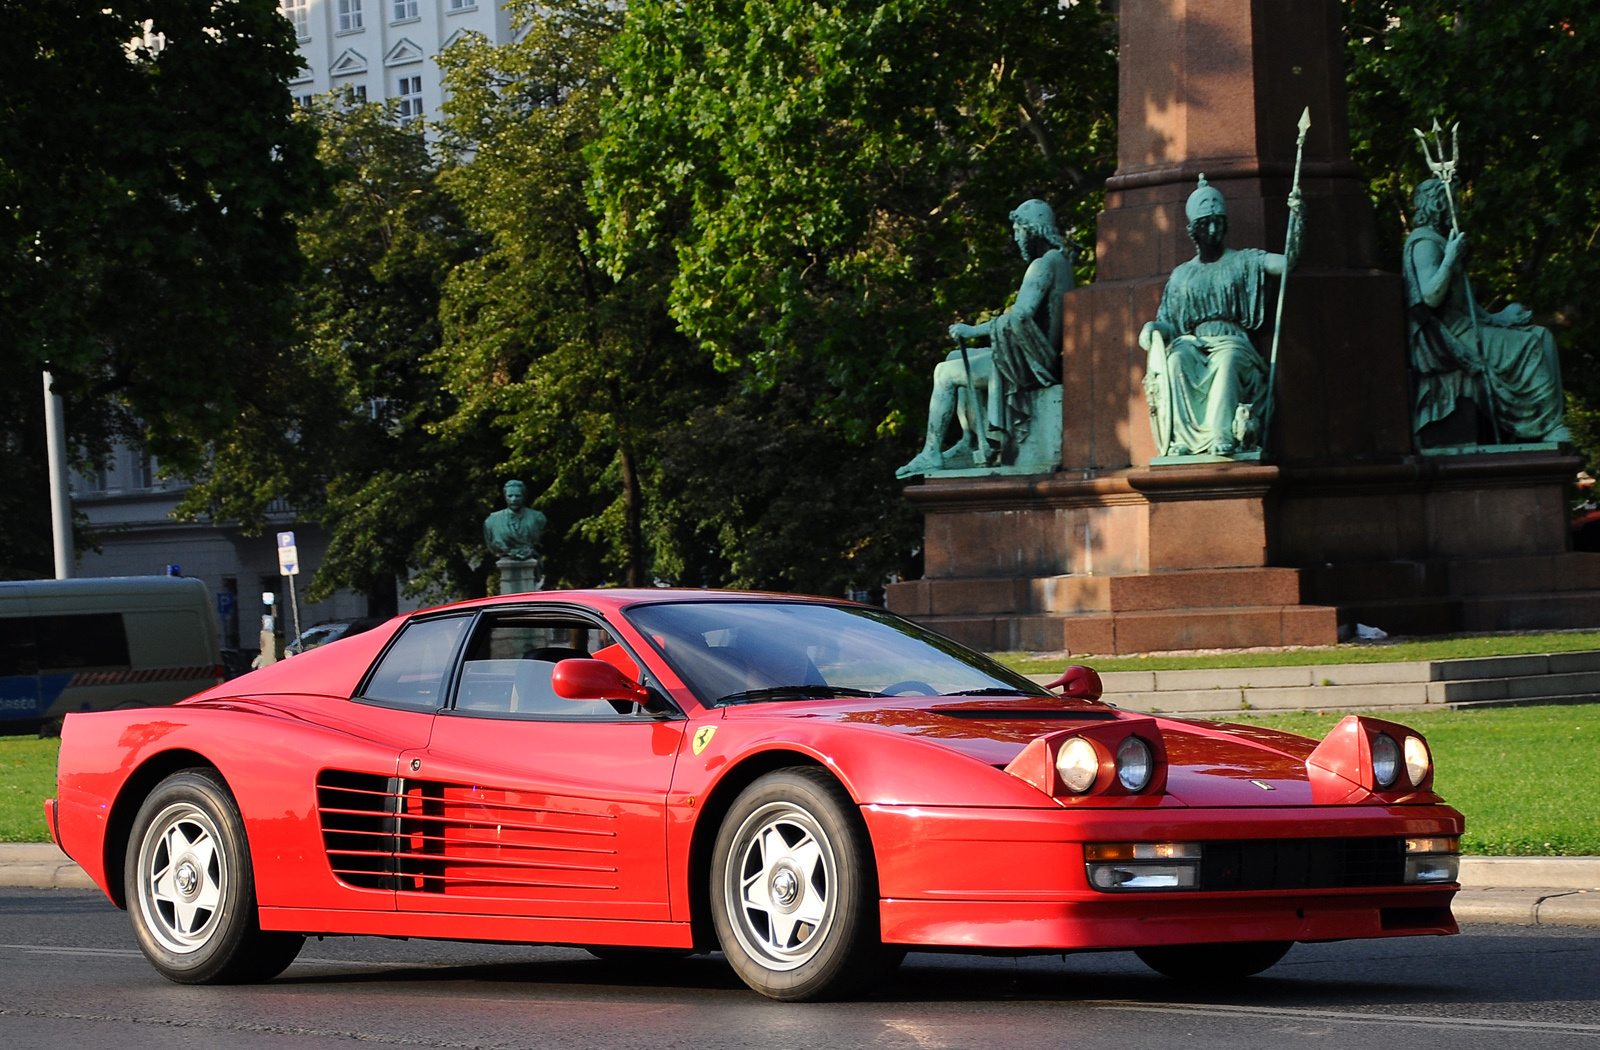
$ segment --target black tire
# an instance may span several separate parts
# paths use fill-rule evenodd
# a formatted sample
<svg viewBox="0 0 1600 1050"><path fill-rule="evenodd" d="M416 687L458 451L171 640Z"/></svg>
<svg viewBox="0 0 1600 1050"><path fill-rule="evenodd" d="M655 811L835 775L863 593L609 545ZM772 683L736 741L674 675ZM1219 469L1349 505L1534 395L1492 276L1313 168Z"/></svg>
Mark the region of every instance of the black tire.
<svg viewBox="0 0 1600 1050"><path fill-rule="evenodd" d="M723 820L713 850L711 868L711 915L724 953L740 978L757 992L780 1001L798 1001L847 996L882 978L904 957L904 950L883 946L879 938L877 877L871 843L858 809L835 778L815 767L794 767L775 771L756 780L739 795Z"/></svg>
<svg viewBox="0 0 1600 1050"><path fill-rule="evenodd" d="M292 964L305 941L301 934L263 930L259 926L252 867L244 828L231 792L215 770L201 767L182 770L162 780L144 801L134 819L124 863L124 884L129 914L140 949L162 976L181 984L247 983L271 979Z"/></svg>
<svg viewBox="0 0 1600 1050"><path fill-rule="evenodd" d="M1135 953L1147 966L1173 979L1197 984L1226 982L1258 974L1279 962L1292 947L1293 942L1251 942L1162 946L1136 949Z"/></svg>

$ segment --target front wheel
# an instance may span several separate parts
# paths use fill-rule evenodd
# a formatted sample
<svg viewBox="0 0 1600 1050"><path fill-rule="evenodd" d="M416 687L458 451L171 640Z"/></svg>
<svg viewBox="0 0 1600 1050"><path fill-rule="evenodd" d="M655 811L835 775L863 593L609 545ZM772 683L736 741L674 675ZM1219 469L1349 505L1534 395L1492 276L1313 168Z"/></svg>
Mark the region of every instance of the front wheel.
<svg viewBox="0 0 1600 1050"><path fill-rule="evenodd" d="M1171 978L1192 983L1217 983L1255 975L1273 966L1287 954L1293 942L1251 942L1161 946L1136 949L1135 953L1147 966Z"/></svg>
<svg viewBox="0 0 1600 1050"><path fill-rule="evenodd" d="M160 973L177 983L238 983L271 979L290 965L304 942L300 934L260 930L247 839L235 802L223 781L212 769L196 768L178 772L162 781L146 799L135 817L124 867L125 890L132 925L141 950Z"/></svg>
<svg viewBox="0 0 1600 1050"><path fill-rule="evenodd" d="M877 883L870 840L856 806L837 781L821 769L797 767L775 771L755 781L735 800L719 831L712 856L712 916L724 953L740 977L755 990L776 1000L797 1001L852 993L889 971L904 954L879 941Z"/></svg>

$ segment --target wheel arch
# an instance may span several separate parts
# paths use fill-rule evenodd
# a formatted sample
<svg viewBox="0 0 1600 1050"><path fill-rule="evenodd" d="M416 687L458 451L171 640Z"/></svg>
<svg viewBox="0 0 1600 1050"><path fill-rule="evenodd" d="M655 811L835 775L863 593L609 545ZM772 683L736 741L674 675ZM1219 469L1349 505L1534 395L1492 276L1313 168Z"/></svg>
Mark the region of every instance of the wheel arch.
<svg viewBox="0 0 1600 1050"><path fill-rule="evenodd" d="M688 868L691 929L695 948L699 950L713 950L719 945L711 917L710 872L713 847L724 818L739 794L760 777L779 769L803 766L824 770L849 793L849 789L832 769L814 755L803 751L784 748L760 750L747 756L720 777L701 804L691 840Z"/></svg>
<svg viewBox="0 0 1600 1050"><path fill-rule="evenodd" d="M200 753L185 748L173 748L148 757L124 782L111 808L104 845L104 860L107 886L112 900L119 908L127 908L126 892L122 877L132 825L141 805L158 784L172 774L184 769L202 767L215 771L226 787L228 783L216 764Z"/></svg>

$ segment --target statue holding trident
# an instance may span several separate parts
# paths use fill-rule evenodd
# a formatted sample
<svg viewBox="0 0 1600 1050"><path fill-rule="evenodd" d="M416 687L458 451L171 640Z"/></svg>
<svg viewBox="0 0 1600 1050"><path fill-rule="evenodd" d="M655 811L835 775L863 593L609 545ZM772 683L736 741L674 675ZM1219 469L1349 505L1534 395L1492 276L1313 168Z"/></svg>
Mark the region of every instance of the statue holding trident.
<svg viewBox="0 0 1600 1050"><path fill-rule="evenodd" d="M935 370L924 449L895 473L901 479L940 470L997 466L1013 458L1034 425L1032 392L1061 384L1062 295L1073 287L1072 249L1057 227L1054 212L1046 202L1033 198L1011 212L1014 239L1028 267L1012 307L1000 316L979 324L953 323L948 332L959 344ZM954 446L941 448L952 419L959 421L963 435ZM969 350L965 340L987 338L990 346Z"/></svg>
<svg viewBox="0 0 1600 1050"><path fill-rule="evenodd" d="M1564 420L1564 401L1557 351L1550 331L1529 323L1531 312L1515 302L1493 315L1477 307L1463 261L1467 241L1460 228L1452 190L1459 154L1459 125L1452 129L1451 151L1446 155L1438 121L1433 127L1434 148L1420 130L1416 131L1433 177L1421 183L1414 194L1413 227L1404 247L1403 266L1409 315L1411 367L1416 378L1413 429L1418 433L1454 414L1462 402L1474 404L1488 420L1493 442L1570 442ZM1456 434L1471 443L1471 434Z"/></svg>
<svg viewBox="0 0 1600 1050"><path fill-rule="evenodd" d="M1175 268L1165 288L1156 320L1146 323L1138 341L1148 354L1144 384L1157 456L1211 455L1230 457L1259 450L1270 405L1271 373L1249 335L1264 325L1268 275L1285 278L1298 260L1304 220L1299 180L1301 151L1297 151L1293 185L1288 200L1290 219L1285 253L1278 255L1259 249L1228 249L1225 244L1228 222L1224 197L1200 175L1199 184L1186 203L1188 233L1197 250L1196 256ZM1309 119L1308 109L1299 124L1299 143L1302 150ZM1271 359L1275 367L1278 338L1275 327ZM1277 312L1281 323L1282 285Z"/></svg>

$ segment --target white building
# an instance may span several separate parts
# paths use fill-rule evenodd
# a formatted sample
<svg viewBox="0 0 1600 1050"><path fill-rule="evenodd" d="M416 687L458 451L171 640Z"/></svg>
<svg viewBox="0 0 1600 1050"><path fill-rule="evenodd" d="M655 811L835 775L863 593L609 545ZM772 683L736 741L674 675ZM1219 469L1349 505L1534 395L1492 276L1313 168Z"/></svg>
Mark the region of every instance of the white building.
<svg viewBox="0 0 1600 1050"><path fill-rule="evenodd" d="M307 105L312 96L337 89L371 102L397 99L401 115L438 119L444 96L436 56L464 33L477 32L496 45L513 41L511 15L495 0L280 0L280 8L295 28L305 68L290 87L298 102Z"/></svg>

